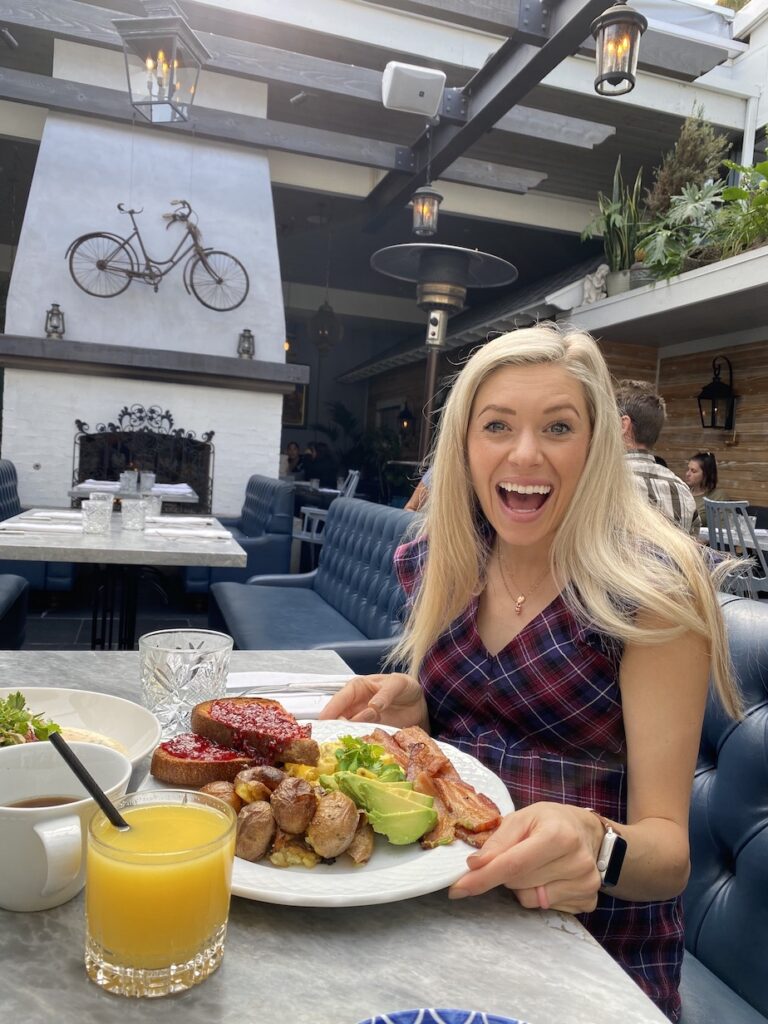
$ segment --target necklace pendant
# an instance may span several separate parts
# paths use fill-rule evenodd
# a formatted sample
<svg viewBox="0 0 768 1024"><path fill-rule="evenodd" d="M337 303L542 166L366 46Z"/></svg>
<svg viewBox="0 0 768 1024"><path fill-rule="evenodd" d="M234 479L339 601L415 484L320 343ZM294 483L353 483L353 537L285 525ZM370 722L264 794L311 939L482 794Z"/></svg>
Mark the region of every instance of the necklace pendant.
<svg viewBox="0 0 768 1024"><path fill-rule="evenodd" d="M521 615L523 605L526 599L525 595L520 594L517 598L515 604L515 611L517 615Z"/></svg>

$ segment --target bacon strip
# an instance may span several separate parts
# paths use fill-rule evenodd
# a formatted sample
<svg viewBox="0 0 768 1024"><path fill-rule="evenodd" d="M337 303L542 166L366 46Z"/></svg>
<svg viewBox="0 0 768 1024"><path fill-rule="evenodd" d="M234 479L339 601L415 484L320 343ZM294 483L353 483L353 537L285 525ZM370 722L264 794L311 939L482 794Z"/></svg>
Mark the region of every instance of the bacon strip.
<svg viewBox="0 0 768 1024"><path fill-rule="evenodd" d="M417 764L433 777L440 775L445 777L459 779L459 775L450 761L432 738L420 727L415 726L400 730L394 735L394 740L410 757L418 757Z"/></svg>

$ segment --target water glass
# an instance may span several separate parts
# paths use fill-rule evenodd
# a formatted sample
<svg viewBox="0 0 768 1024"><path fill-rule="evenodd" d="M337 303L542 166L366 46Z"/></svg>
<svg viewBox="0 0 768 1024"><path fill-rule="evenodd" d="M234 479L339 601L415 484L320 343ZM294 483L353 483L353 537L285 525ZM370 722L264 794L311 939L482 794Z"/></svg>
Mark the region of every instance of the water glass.
<svg viewBox="0 0 768 1024"><path fill-rule="evenodd" d="M200 629L168 629L145 634L139 638L142 702L160 721L163 739L167 739L179 732L189 731L191 710L200 702L225 696L230 657L233 646L233 638L224 633Z"/></svg>
<svg viewBox="0 0 768 1024"><path fill-rule="evenodd" d="M112 514L112 504L104 501L88 499L82 502L82 517L83 533L88 534L104 535L110 533Z"/></svg>
<svg viewBox="0 0 768 1024"><path fill-rule="evenodd" d="M154 495L145 493L142 496L145 506L147 516L160 516L162 512L162 497L159 495Z"/></svg>
<svg viewBox="0 0 768 1024"><path fill-rule="evenodd" d="M236 812L223 801L201 792L144 790L115 800L116 807L132 828L124 832L114 828L101 810L93 817L89 828L87 853L85 966L88 977L108 992L131 997L156 997L183 991L201 982L219 967L223 955L228 916L235 844Z"/></svg>
<svg viewBox="0 0 768 1024"><path fill-rule="evenodd" d="M99 491L94 491L89 493L89 500L103 502L109 502L110 508L112 507L115 495L111 492Z"/></svg>
<svg viewBox="0 0 768 1024"><path fill-rule="evenodd" d="M132 492L137 491L138 487L138 472L135 470L128 470L121 473L119 479L121 491Z"/></svg>
<svg viewBox="0 0 768 1024"><path fill-rule="evenodd" d="M143 499L138 498L123 498L122 503L122 528L126 531L142 531L145 529L146 507Z"/></svg>
<svg viewBox="0 0 768 1024"><path fill-rule="evenodd" d="M757 528L757 517L755 516L749 516L747 517L750 522L752 526L753 530Z"/></svg>
<svg viewBox="0 0 768 1024"><path fill-rule="evenodd" d="M156 473L143 471L140 473L138 485L141 491L151 491L156 482Z"/></svg>

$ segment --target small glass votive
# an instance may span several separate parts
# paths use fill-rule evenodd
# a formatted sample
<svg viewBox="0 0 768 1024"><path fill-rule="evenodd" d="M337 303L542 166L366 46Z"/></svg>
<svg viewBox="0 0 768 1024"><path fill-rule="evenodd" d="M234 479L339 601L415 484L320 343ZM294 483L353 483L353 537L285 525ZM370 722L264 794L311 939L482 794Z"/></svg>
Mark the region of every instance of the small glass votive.
<svg viewBox="0 0 768 1024"><path fill-rule="evenodd" d="M139 476L138 487L141 492L150 491L154 487L156 480L156 474L153 472L148 472L142 471Z"/></svg>
<svg viewBox="0 0 768 1024"><path fill-rule="evenodd" d="M146 506L143 499L138 497L134 498L123 498L121 505L122 510L121 513L122 529L128 531L142 531L145 529L146 511Z"/></svg>
<svg viewBox="0 0 768 1024"><path fill-rule="evenodd" d="M107 503L108 502L111 508L114 502L114 494L110 492L100 491L94 491L89 493L89 500Z"/></svg>
<svg viewBox="0 0 768 1024"><path fill-rule="evenodd" d="M88 534L108 534L111 528L112 504L99 500L89 500L82 501L82 515L83 533Z"/></svg>
<svg viewBox="0 0 768 1024"><path fill-rule="evenodd" d="M142 495L142 499L145 503L146 515L154 517L160 516L162 512L162 496L145 493Z"/></svg>
<svg viewBox="0 0 768 1024"><path fill-rule="evenodd" d="M138 488L138 472L135 470L128 470L121 473L119 478L120 486L120 490L128 492L135 492Z"/></svg>

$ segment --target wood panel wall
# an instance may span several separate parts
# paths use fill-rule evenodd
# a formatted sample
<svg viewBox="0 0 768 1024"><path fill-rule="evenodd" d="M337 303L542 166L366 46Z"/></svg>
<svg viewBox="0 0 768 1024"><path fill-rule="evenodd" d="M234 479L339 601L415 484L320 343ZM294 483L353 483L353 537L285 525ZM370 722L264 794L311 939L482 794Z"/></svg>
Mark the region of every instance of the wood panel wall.
<svg viewBox="0 0 768 1024"><path fill-rule="evenodd" d="M659 388L667 403L668 420L657 448L675 472L682 476L690 456L699 451L712 451L717 459L719 482L732 500L746 499L752 504L768 506L768 341L723 349L733 368L734 389L738 397L735 416L735 444L731 434L701 427L696 397L703 386L712 380L712 361L718 350L664 359L660 363Z"/></svg>

